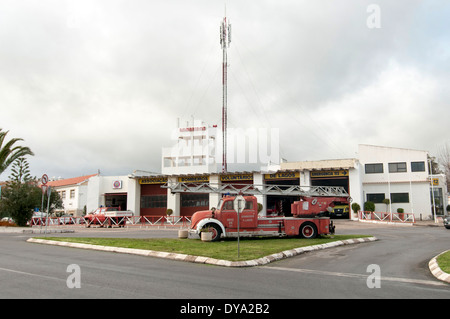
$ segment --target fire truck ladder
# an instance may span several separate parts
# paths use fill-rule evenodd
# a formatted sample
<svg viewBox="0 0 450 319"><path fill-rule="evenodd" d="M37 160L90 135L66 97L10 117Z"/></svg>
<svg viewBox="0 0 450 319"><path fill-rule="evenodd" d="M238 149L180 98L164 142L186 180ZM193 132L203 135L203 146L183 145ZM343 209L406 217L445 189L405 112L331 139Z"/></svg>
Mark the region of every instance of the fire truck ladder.
<svg viewBox="0 0 450 319"><path fill-rule="evenodd" d="M231 184L213 185L209 183L184 183L186 182L170 183L168 182L160 187L170 189L172 193L214 193L236 195L269 195L290 196L321 197L348 197L350 201L349 195L343 187L329 186L310 186L288 185L272 185L264 184L260 185L250 184Z"/></svg>

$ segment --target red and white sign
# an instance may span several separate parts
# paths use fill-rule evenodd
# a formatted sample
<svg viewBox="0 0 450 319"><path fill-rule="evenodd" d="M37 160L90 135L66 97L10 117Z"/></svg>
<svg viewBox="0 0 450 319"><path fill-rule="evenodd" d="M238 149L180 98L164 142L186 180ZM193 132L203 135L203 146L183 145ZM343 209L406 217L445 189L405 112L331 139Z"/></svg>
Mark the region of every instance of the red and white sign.
<svg viewBox="0 0 450 319"><path fill-rule="evenodd" d="M43 175L41 179L42 185L46 185L48 182L48 178L47 174L43 174Z"/></svg>
<svg viewBox="0 0 450 319"><path fill-rule="evenodd" d="M122 182L121 180L117 180L113 182L113 189L121 189L122 187Z"/></svg>

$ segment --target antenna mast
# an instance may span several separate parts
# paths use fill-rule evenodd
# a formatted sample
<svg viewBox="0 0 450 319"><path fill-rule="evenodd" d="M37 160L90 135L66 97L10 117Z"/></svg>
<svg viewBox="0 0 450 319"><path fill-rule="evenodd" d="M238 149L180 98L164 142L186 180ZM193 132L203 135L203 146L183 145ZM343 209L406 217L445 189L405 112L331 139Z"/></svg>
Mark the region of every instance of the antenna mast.
<svg viewBox="0 0 450 319"><path fill-rule="evenodd" d="M223 151L222 168L222 172L225 173L227 172L227 66L227 48L229 47L231 40L231 24L228 24L226 17L226 11L225 16L222 22L220 29L220 41L223 53L223 66L222 64L223 72L223 95L222 118L222 124L223 146Z"/></svg>

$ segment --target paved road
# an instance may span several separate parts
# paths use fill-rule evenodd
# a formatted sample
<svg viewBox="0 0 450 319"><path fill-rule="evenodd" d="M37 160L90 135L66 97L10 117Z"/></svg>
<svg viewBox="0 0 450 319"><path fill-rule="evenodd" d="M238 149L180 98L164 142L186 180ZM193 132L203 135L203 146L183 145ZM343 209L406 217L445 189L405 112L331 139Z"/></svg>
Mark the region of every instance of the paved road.
<svg viewBox="0 0 450 319"><path fill-rule="evenodd" d="M428 270L427 263L432 257L449 248L450 232L442 227L416 227L382 226L346 221L338 221L337 233L372 234L381 240L375 242L335 248L305 254L273 263L266 266L241 269L219 267L154 258L27 243L27 239L34 235L0 233L0 298L188 298L201 299L221 298L225 299L248 298L254 299L269 298L328 298L450 298L450 286L435 279ZM63 236L157 237L176 237L178 232L167 230L152 230L84 229L72 234L63 234ZM68 289L67 280L72 273L67 271L67 267L73 263L80 267L81 288ZM367 281L372 272L367 272L367 267L372 264L378 265L381 273L380 288L368 288Z"/></svg>

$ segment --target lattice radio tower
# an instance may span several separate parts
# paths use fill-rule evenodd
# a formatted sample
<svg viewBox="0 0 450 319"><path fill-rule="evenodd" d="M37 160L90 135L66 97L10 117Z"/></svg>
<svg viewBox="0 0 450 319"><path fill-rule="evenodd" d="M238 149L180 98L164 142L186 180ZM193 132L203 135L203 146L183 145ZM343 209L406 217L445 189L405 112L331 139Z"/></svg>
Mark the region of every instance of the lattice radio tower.
<svg viewBox="0 0 450 319"><path fill-rule="evenodd" d="M220 31L220 41L223 53L223 63L222 67L223 71L223 94L222 117L222 125L223 147L222 172L225 173L227 172L227 67L228 69L227 60L227 48L229 47L231 40L231 24L228 24L226 17L226 11L225 16L221 24Z"/></svg>

